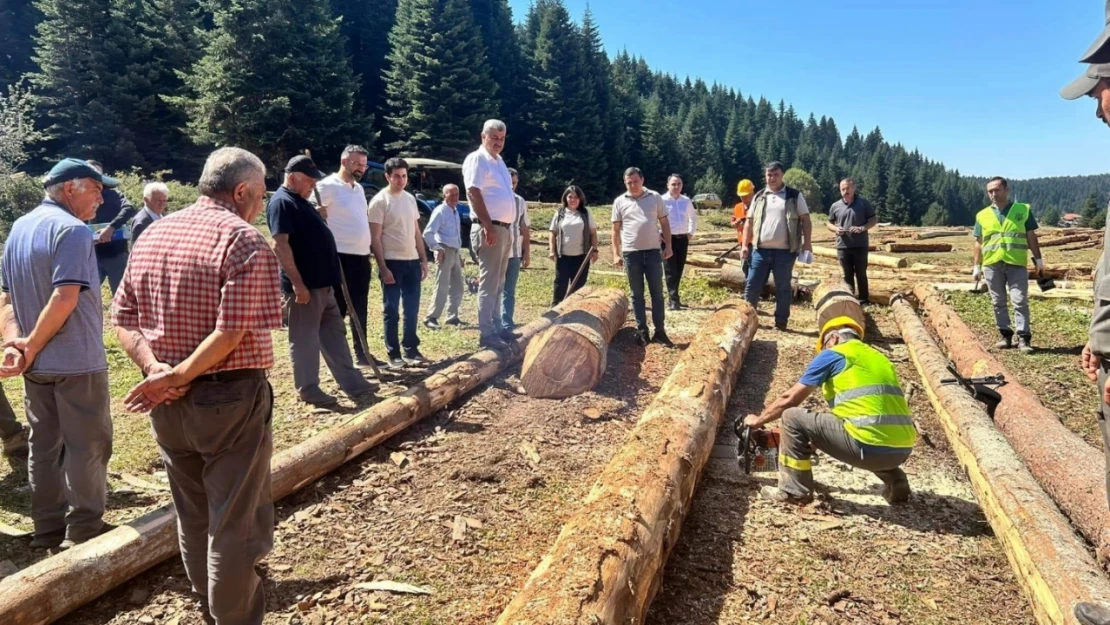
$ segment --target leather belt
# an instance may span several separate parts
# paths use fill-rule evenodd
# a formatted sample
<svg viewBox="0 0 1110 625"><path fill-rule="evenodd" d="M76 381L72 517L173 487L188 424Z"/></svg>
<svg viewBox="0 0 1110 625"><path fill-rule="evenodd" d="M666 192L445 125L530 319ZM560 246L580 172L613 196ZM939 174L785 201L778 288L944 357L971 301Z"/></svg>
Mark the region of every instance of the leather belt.
<svg viewBox="0 0 1110 625"><path fill-rule="evenodd" d="M512 226L508 223L502 222L494 220L491 220L491 224L505 228L509 228Z"/></svg>
<svg viewBox="0 0 1110 625"><path fill-rule="evenodd" d="M227 382L255 378L266 378L267 370L254 367L253 369L236 369L218 372L199 376L194 379L195 382Z"/></svg>

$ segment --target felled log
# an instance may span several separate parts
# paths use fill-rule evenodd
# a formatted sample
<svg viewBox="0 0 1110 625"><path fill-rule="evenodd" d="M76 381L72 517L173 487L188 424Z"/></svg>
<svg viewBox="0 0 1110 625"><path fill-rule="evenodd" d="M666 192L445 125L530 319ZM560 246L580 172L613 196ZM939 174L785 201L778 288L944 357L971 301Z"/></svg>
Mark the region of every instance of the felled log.
<svg viewBox="0 0 1110 625"><path fill-rule="evenodd" d="M930 253L951 252L953 248L952 244L944 243L895 243L883 245L883 250L888 253Z"/></svg>
<svg viewBox="0 0 1110 625"><path fill-rule="evenodd" d="M643 623L646 612L660 584L666 559L679 534L703 467L708 459L737 374L758 326L755 310L744 301L732 301L723 305L706 321L622 447L603 470L580 509L567 521L557 540L495 623L499 625L578 625Z"/></svg>
<svg viewBox="0 0 1110 625"><path fill-rule="evenodd" d="M887 267L902 268L906 267L908 263L904 258L895 257L876 254L870 254L868 257L869 264ZM826 258L837 258L837 252L835 248L831 248L820 246L813 246L813 255Z"/></svg>
<svg viewBox="0 0 1110 625"><path fill-rule="evenodd" d="M830 279L819 284L814 292L814 305L816 312L818 330L822 329L828 321L841 316L846 316L857 322L861 328L867 329L866 318L859 302L848 285L839 280Z"/></svg>
<svg viewBox="0 0 1110 625"><path fill-rule="evenodd" d="M1093 274L1095 268L1093 263L1080 262L1076 263L1061 263L1052 262L1047 263L1046 274L1054 278L1059 278L1081 276L1089 276ZM1028 267L1031 274L1034 268L1031 263Z"/></svg>
<svg viewBox="0 0 1110 625"><path fill-rule="evenodd" d="M606 367L608 346L614 336L625 323L629 301L623 290L610 289L595 292L585 297L578 306L557 318L551 327L529 342L525 355L520 376L521 385L529 396L543 398L564 398L574 396L593 389L600 380Z"/></svg>
<svg viewBox="0 0 1110 625"><path fill-rule="evenodd" d="M977 499L1003 548L1038 623L1043 625L1076 624L1071 607L1078 602L1110 602L1110 585L1067 520L1037 482L1012 447L991 422L982 405L960 386L942 384L941 380L950 376L946 369L947 361L911 306L900 300L892 303L896 320L911 357L925 384L925 390L956 456L965 470Z"/></svg>
<svg viewBox="0 0 1110 625"><path fill-rule="evenodd" d="M746 277L741 266L729 263L720 267L719 273L710 278L710 285L723 287L739 293L744 294L746 287ZM802 278L792 275L791 284L791 290L795 299L802 299L808 296L819 283L819 280ZM761 297L775 297L776 289L773 277L771 275L761 292Z"/></svg>
<svg viewBox="0 0 1110 625"><path fill-rule="evenodd" d="M1064 426L1057 415L1048 409L988 352L981 345L978 339L936 291L926 285L919 285L915 290L916 297L927 313L930 324L944 343L952 360L963 375L971 377L1002 373L1008 382L997 390L1002 396L1002 402L995 411L995 423L1028 467L1032 474L1079 530L1095 547L1101 562L1110 554L1110 541L1102 454Z"/></svg>
<svg viewBox="0 0 1110 625"><path fill-rule="evenodd" d="M1100 247L1103 245L1103 241L1101 240L1092 240L1072 245L1069 245L1059 248L1059 252L1075 251L1087 249L1092 249Z"/></svg>
<svg viewBox="0 0 1110 625"><path fill-rule="evenodd" d="M1076 234L1055 238L1047 239L1039 241L1040 248L1059 246L1083 241L1087 241L1090 239L1090 235L1086 234Z"/></svg>
<svg viewBox="0 0 1110 625"><path fill-rule="evenodd" d="M969 235L966 230L960 231L955 231L945 230L943 231L937 231L917 232L912 235L914 240L924 240L948 237L961 237Z"/></svg>
<svg viewBox="0 0 1110 625"><path fill-rule="evenodd" d="M1073 288L1056 288L1048 291L1044 291L1031 287L1028 291L1028 297L1035 299L1060 300L1070 300L1082 302L1094 302L1094 297L1093 289ZM948 283L932 283L933 288L939 291L954 292L968 292L982 294L988 293L988 286L986 281L981 281L977 284L970 282Z"/></svg>
<svg viewBox="0 0 1110 625"><path fill-rule="evenodd" d="M453 401L489 380L504 368L520 360L523 349L534 336L547 329L560 314L574 309L593 293L592 287L585 287L537 320L523 327L513 349L504 351L482 350L430 376L401 394L384 400L340 425L321 433L274 457L271 464L272 492L275 501L295 492L409 426L443 408ZM38 625L56 620L178 552L175 515L172 506L166 506L94 539L39 562L0 581L0 623L7 625Z"/></svg>
<svg viewBox="0 0 1110 625"><path fill-rule="evenodd" d="M720 267L724 264L730 263L740 267L741 261L729 257L724 259L718 263L715 255L705 254L688 254L686 265L695 267L715 269Z"/></svg>

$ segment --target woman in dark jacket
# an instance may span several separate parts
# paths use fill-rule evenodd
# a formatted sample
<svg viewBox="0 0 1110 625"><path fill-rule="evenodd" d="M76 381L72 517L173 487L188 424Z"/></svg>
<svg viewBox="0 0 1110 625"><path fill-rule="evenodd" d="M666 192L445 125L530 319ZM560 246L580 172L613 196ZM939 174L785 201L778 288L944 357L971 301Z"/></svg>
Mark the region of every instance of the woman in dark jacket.
<svg viewBox="0 0 1110 625"><path fill-rule="evenodd" d="M550 226L549 258L556 262L556 270L554 284L553 305L560 303L568 295L573 293L587 282L590 262L596 262L598 255L597 230L595 222L587 207L585 195L578 186L571 185L563 193L561 202L562 206L554 216ZM573 281L581 268L582 272L577 281ZM592 253L587 260L587 255L592 249Z"/></svg>

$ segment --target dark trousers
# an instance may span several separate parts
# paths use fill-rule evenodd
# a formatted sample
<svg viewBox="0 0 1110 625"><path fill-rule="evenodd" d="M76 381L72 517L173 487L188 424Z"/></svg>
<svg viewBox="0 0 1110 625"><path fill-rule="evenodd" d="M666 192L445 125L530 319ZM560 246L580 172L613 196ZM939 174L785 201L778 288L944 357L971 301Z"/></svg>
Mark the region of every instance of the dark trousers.
<svg viewBox="0 0 1110 625"><path fill-rule="evenodd" d="M673 304L679 303L679 286L686 263L689 241L688 235L682 234L671 236L672 257L664 261L667 288L669 301Z"/></svg>
<svg viewBox="0 0 1110 625"><path fill-rule="evenodd" d="M419 339L417 335L417 327L420 311L421 279L421 265L419 260L386 260L386 265L394 277L394 284L383 284L384 306L383 312L384 322L384 341L390 358L401 355L402 344L406 351L418 349ZM400 309L403 302L404 317L402 341L398 344L398 327L400 319Z"/></svg>
<svg viewBox="0 0 1110 625"><path fill-rule="evenodd" d="M108 280L110 289L113 296L122 280L129 258L129 253L125 250L122 252L112 256L97 256L97 261L100 284L103 285L104 281Z"/></svg>
<svg viewBox="0 0 1110 625"><path fill-rule="evenodd" d="M195 592L208 602L211 615L222 625L261 625L265 607L264 589L254 566L270 551L273 543L274 519L271 488L272 424L273 392L262 370L239 370L224 373L229 379L195 381L182 399L155 407L151 413L152 426L168 474L173 502L178 519L179 545L187 575Z"/></svg>
<svg viewBox="0 0 1110 625"><path fill-rule="evenodd" d="M587 282L589 271L588 265L582 272L581 278L571 284L583 263L586 263L587 255L569 256L559 256L556 262L556 268L552 306L556 305L562 302L568 295L572 294L580 288Z"/></svg>
<svg viewBox="0 0 1110 625"><path fill-rule="evenodd" d="M342 254L338 254L354 309L354 316L349 316L346 299L341 289L337 289L336 296L339 309L341 316L348 316L350 325L356 360L361 364L365 364L369 361L358 338L355 317L361 325L362 334L366 337L368 299L372 274L370 256Z"/></svg>
<svg viewBox="0 0 1110 625"><path fill-rule="evenodd" d="M647 330L644 284L646 280L651 299L653 323L656 331L664 331L665 315L663 289L663 266L661 250L623 252L625 269L631 288L633 309L638 329Z"/></svg>
<svg viewBox="0 0 1110 625"><path fill-rule="evenodd" d="M838 259L843 272L844 282L852 289L861 303L867 304L869 296L869 291L867 274L868 258L868 250L865 246L860 248L845 248L837 250Z"/></svg>
<svg viewBox="0 0 1110 625"><path fill-rule="evenodd" d="M744 297L752 306L757 308L761 293L769 278L773 273L776 291L775 323L784 326L789 320L792 298L792 272L798 254L782 249L756 249L752 251L750 268Z"/></svg>

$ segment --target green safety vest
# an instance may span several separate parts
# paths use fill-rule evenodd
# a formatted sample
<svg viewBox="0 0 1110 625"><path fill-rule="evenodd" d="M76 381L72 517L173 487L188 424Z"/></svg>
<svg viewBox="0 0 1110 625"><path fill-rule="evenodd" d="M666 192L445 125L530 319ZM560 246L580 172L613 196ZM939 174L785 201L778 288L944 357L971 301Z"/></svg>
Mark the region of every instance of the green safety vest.
<svg viewBox="0 0 1110 625"><path fill-rule="evenodd" d="M1028 247L1026 225L1030 212L1029 205L1020 203L1012 203L1004 220L1000 222L993 207L984 208L977 214L976 221L981 228L983 261L984 266L1002 263L1023 267L1028 265Z"/></svg>
<svg viewBox="0 0 1110 625"><path fill-rule="evenodd" d="M830 348L847 359L846 369L824 382L823 392L833 414L843 420L846 432L861 444L894 448L913 448L917 433L895 369L888 359L875 349L858 340L852 340Z"/></svg>

